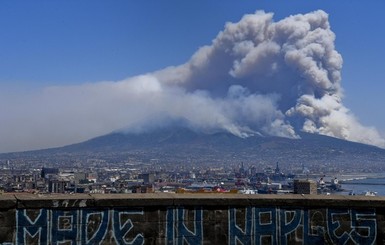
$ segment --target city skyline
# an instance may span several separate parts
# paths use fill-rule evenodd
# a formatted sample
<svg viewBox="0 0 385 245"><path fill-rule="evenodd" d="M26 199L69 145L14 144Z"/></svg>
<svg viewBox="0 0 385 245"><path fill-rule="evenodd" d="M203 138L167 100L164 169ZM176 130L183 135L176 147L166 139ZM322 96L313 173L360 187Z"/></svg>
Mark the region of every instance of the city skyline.
<svg viewBox="0 0 385 245"><path fill-rule="evenodd" d="M309 3L302 1L296 4L272 2L249 3L241 3L237 1L213 2L194 1L183 3L176 1L158 3L154 2L134 3L122 1L113 3L101 1L86 2L62 1L32 3L27 1L4 2L0 12L1 41L0 54L0 72L1 132L0 152L17 151L52 147L78 142L125 127L125 115L107 119L105 114L87 114L88 107L79 107L79 103L92 103L96 101L78 100L82 95L92 93L99 101L95 104L97 111L110 110L118 100L103 108L112 99L100 92L109 89L111 84L121 84L121 89L125 89L123 81L136 80L127 88L131 90L151 89L158 90L157 84L143 76L136 76L155 72L170 66L177 66L189 61L190 57L202 46L209 45L223 29L226 22L238 23L245 14L254 14L256 10L263 10L267 13L274 13L273 21L278 22L294 14L305 14L321 9L328 14L331 29L336 35L335 45L343 60L341 84L344 91L343 103L364 126L374 126L383 138L385 134L385 112L381 109L385 77L381 65L385 52L380 46L385 40L385 31L379 28L372 32L372 26L380 26L384 21L380 14L385 6L382 1L375 1L368 6L359 1L344 1L337 3ZM140 118L140 112L130 110L135 116ZM97 124L89 123L94 121L101 122ZM117 110L118 115L124 111ZM85 114L88 118L82 119Z"/></svg>

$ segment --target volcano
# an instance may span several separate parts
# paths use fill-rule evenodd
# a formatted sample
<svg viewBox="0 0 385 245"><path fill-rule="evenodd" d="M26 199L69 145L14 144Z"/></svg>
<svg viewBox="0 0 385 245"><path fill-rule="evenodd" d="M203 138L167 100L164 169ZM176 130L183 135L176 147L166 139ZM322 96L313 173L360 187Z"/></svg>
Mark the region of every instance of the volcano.
<svg viewBox="0 0 385 245"><path fill-rule="evenodd" d="M141 162L145 163L155 159L159 162L174 164L190 163L215 165L237 163L242 162L255 164L262 163L273 163L280 162L280 166L300 166L304 165L311 166L333 166L343 169L357 169L357 171L375 169L380 172L385 162L385 150L374 146L351 142L331 137L314 134L300 133L300 139L292 139L288 138L256 135L245 138L239 137L227 132L209 132L195 131L185 127L169 127L155 129L150 131L138 133L131 133L115 132L88 140L80 143L57 148L34 151L4 154L0 155L2 159L28 158L32 156L35 160L42 159L73 159L96 158L105 159L109 161L125 161L129 159L135 159Z"/></svg>

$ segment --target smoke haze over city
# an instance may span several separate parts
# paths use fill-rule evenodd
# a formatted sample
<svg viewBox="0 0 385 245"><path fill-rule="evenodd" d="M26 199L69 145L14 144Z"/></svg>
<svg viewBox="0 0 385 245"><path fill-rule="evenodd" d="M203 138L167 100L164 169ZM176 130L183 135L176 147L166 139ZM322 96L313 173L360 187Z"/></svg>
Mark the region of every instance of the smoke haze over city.
<svg viewBox="0 0 385 245"><path fill-rule="evenodd" d="M0 107L1 119L0 136L0 152L58 146L77 142L114 131L136 132L178 121L182 121L190 128L201 131L227 131L240 137L248 137L253 135L276 136L291 138L300 138L299 132L304 131L377 146L385 148L385 140L375 128L363 125L343 103L344 95L341 72L343 65L343 58L335 47L335 34L329 21L328 13L322 10L289 16L282 19L276 20L273 13L259 10L252 14L246 14L237 22L228 22L210 44L200 47L185 63L117 81L104 81L80 84L47 86L42 89L11 94L1 93L0 103L10 106Z"/></svg>

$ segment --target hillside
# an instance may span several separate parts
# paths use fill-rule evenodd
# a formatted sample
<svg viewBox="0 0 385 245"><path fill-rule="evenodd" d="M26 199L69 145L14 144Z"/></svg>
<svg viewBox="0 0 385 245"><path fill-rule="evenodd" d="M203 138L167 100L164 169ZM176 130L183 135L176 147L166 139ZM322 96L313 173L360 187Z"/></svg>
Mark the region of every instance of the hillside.
<svg viewBox="0 0 385 245"><path fill-rule="evenodd" d="M117 132L94 138L84 142L63 147L36 151L1 154L0 159L16 159L25 158L44 161L54 161L58 162L77 161L81 159L97 158L112 161L125 161L129 159L135 159L145 163L156 158L158 162L169 163L221 164L238 162L253 163L274 163L278 161L283 167L306 166L319 166L325 169L329 166L333 168L349 169L353 168L362 171L374 169L381 171L385 162L385 150L377 147L346 141L330 137L312 134L302 133L300 139L293 139L274 137L253 136L246 138L240 138L227 132L205 133L193 131L187 128L179 127L159 129L143 133L123 133Z"/></svg>

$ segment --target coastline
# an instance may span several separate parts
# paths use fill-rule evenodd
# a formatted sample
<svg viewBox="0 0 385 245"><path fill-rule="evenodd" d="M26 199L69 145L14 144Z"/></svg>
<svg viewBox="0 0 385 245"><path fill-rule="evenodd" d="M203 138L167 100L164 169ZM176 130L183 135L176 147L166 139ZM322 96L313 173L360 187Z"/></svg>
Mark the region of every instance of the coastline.
<svg viewBox="0 0 385 245"><path fill-rule="evenodd" d="M367 174L363 175L361 174L357 175L341 176L340 181L341 185L344 190L341 194L350 194L361 195L365 193L371 192L379 196L385 196L385 173L375 173L373 174Z"/></svg>

